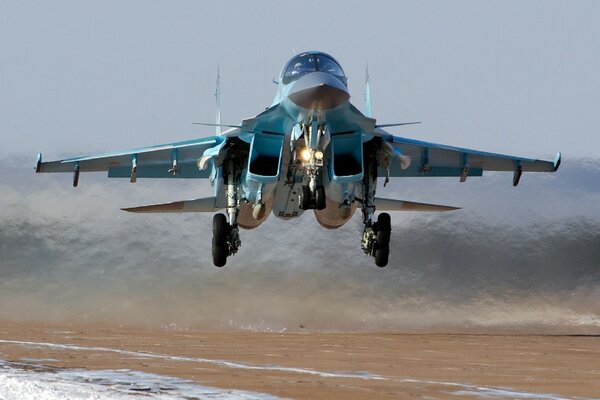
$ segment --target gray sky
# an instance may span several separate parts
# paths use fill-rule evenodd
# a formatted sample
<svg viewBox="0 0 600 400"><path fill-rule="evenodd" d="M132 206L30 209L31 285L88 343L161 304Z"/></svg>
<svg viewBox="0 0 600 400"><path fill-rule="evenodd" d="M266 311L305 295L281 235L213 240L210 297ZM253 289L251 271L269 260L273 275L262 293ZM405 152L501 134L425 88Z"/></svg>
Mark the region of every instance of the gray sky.
<svg viewBox="0 0 600 400"><path fill-rule="evenodd" d="M369 63L375 116L382 123L421 120L423 125L392 129L399 135L451 144L536 157L550 157L559 149L567 157L598 157L600 116L600 23L600 3L592 1L485 1L453 2L393 1L368 2L192 1L3 1L0 9L0 155L45 153L46 159L95 151L116 150L209 135L213 129L189 125L194 121L213 122L215 74L219 63L222 75L223 121L231 124L256 114L269 105L277 89L271 82L293 51L312 49L327 51L339 60L346 71L354 102L361 110L365 63Z"/></svg>

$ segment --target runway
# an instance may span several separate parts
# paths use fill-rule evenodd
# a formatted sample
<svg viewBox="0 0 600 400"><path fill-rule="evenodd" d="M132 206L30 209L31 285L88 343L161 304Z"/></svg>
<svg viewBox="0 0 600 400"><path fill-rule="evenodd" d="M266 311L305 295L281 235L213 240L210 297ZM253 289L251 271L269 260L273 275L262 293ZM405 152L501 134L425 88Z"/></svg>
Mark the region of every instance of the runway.
<svg viewBox="0 0 600 400"><path fill-rule="evenodd" d="M0 399L54 399L73 398L124 399L145 397L160 399L249 399L266 400L282 398L303 399L387 399L410 398L444 399L449 398L548 399L600 399L600 336L562 336L416 333L316 333L206 332L166 329L126 329L115 326L55 325L3 322L0 334Z"/></svg>

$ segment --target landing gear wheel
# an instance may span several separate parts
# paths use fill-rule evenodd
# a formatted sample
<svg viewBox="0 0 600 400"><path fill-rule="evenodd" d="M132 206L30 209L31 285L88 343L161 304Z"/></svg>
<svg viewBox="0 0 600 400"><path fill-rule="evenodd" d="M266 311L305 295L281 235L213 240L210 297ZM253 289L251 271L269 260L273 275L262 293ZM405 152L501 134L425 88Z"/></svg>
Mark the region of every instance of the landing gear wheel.
<svg viewBox="0 0 600 400"><path fill-rule="evenodd" d="M308 185L304 185L303 187L302 185L302 191L300 197L300 208L304 210L307 210L311 208L311 193L310 188Z"/></svg>
<svg viewBox="0 0 600 400"><path fill-rule="evenodd" d="M214 215L213 220L213 229L212 250L213 262L215 266L220 267L225 266L229 252L228 243L227 243L230 230L230 227L224 214L219 213Z"/></svg>
<svg viewBox="0 0 600 400"><path fill-rule="evenodd" d="M229 233L230 228L225 215L220 213L214 215L213 220L213 243L217 246L226 248L227 242L227 237Z"/></svg>
<svg viewBox="0 0 600 400"><path fill-rule="evenodd" d="M391 230L391 218L389 214L387 213L382 213L378 215L377 223L379 231L380 230L392 231Z"/></svg>
<svg viewBox="0 0 600 400"><path fill-rule="evenodd" d="M220 246L215 244L215 240L213 237L212 252L213 262L216 267L222 267L226 264L228 253L228 249L226 245Z"/></svg>
<svg viewBox="0 0 600 400"><path fill-rule="evenodd" d="M377 221L374 225L376 232L376 240L374 256L376 265L379 267L383 267L387 266L389 258L389 253L390 251L389 246L391 235L391 216L387 213L382 213L378 215Z"/></svg>
<svg viewBox="0 0 600 400"><path fill-rule="evenodd" d="M387 248L380 248L375 251L375 262L377 266L381 268L387 266L389 258L389 248L385 247Z"/></svg>
<svg viewBox="0 0 600 400"><path fill-rule="evenodd" d="M388 230L379 230L376 236L377 240L377 244L381 247L389 247L390 238L392 233Z"/></svg>
<svg viewBox="0 0 600 400"><path fill-rule="evenodd" d="M326 202L325 191L323 186L317 186L316 190L315 191L315 208L318 210L322 210L326 208Z"/></svg>
<svg viewBox="0 0 600 400"><path fill-rule="evenodd" d="M378 217L377 221L375 225L376 231L376 235L377 243L380 248L389 248L389 244L391 236L391 216L387 213L381 213Z"/></svg>

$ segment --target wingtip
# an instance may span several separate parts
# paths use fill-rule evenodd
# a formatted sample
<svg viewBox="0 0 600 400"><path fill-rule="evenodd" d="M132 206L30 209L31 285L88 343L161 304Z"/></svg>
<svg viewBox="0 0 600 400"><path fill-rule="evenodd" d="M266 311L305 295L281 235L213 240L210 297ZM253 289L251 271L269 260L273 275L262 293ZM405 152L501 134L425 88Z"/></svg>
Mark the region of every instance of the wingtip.
<svg viewBox="0 0 600 400"><path fill-rule="evenodd" d="M42 162L42 153L38 153L37 158L37 164L36 162L35 172L37 173L41 172Z"/></svg>
<svg viewBox="0 0 600 400"><path fill-rule="evenodd" d="M173 202L147 205L131 207L121 208L122 211L133 213L165 213L180 212L185 211L184 208L187 204L196 202L197 200L193 200L191 201L179 201ZM198 211L196 210L189 210L192 211ZM202 200L204 199L197 199Z"/></svg>
<svg viewBox="0 0 600 400"><path fill-rule="evenodd" d="M140 206L130 207L120 208L120 210L125 212L132 213L146 213L154 211L157 205L151 205L147 206Z"/></svg>
<svg viewBox="0 0 600 400"><path fill-rule="evenodd" d="M124 211L129 213L136 214L146 212L148 211L144 210L144 206L140 206L142 207L125 207L121 208L121 211Z"/></svg>
<svg viewBox="0 0 600 400"><path fill-rule="evenodd" d="M553 172L556 172L559 168L561 164L562 160L562 157L561 152L557 152L557 153L554 160L554 165Z"/></svg>
<svg viewBox="0 0 600 400"><path fill-rule="evenodd" d="M448 206L438 206L440 207L439 210L441 212L448 212L460 210L462 209L462 207Z"/></svg>
<svg viewBox="0 0 600 400"><path fill-rule="evenodd" d="M132 213L148 213L153 211L154 206L137 206L135 207L129 207L121 208L120 210L125 212Z"/></svg>

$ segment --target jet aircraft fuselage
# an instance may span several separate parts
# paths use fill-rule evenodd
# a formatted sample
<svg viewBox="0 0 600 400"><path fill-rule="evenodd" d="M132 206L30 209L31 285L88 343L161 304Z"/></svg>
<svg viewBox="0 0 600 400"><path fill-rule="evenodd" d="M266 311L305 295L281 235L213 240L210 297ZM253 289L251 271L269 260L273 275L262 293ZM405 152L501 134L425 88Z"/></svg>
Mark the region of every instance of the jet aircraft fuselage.
<svg viewBox="0 0 600 400"><path fill-rule="evenodd" d="M244 186L245 197L255 202L254 194L260 193L266 212L256 213L252 217L250 210L242 211L238 217L241 224L247 228L255 227L265 219L271 207L274 215L283 218L298 217L306 209L314 208L316 217L320 224L327 228L336 228L343 225L353 214L356 208L355 199L364 177L362 148L364 143L372 139L374 135L367 133L375 128L375 120L363 116L350 102L347 80L342 68L334 58L321 52L305 52L294 57L285 64L279 77L277 94L271 107L279 107L282 112L275 121L264 119L263 123L255 128L255 133L261 129L263 134L274 134L284 139L280 160L276 157L256 156L256 164L268 170L265 165L272 163L271 171L277 171L276 164L291 165L284 180L275 175L268 184L264 176L256 177L251 163L244 180L249 183ZM278 151L281 141L273 140L272 144ZM269 148L267 139L258 152ZM310 192L302 194L302 187L309 188ZM294 189L294 184L305 184ZM330 173L322 173L324 167ZM311 193L314 204L311 208ZM252 184L259 180L261 185ZM257 219L257 214L265 217Z"/></svg>

